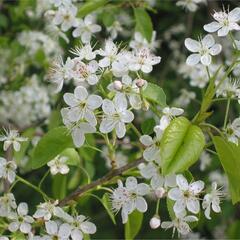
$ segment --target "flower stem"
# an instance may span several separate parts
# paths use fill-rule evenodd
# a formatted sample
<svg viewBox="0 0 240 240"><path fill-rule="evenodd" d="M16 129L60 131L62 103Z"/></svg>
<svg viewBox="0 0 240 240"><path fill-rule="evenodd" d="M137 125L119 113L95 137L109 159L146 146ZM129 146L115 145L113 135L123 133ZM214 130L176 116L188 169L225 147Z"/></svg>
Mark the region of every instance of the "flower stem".
<svg viewBox="0 0 240 240"><path fill-rule="evenodd" d="M133 123L130 123L130 126L138 137L140 138L142 134L140 132L134 125Z"/></svg>
<svg viewBox="0 0 240 240"><path fill-rule="evenodd" d="M40 181L39 185L38 186L40 190L42 185L42 184L48 175L50 171L50 169L48 169L48 170L44 175Z"/></svg>
<svg viewBox="0 0 240 240"><path fill-rule="evenodd" d="M227 102L226 111L225 113L224 124L223 128L226 129L227 122L229 111L230 106L231 98L228 98Z"/></svg>
<svg viewBox="0 0 240 240"><path fill-rule="evenodd" d="M17 180L30 187L36 191L41 194L44 200L49 200L50 198L38 187L34 185L28 181L17 175L16 176Z"/></svg>

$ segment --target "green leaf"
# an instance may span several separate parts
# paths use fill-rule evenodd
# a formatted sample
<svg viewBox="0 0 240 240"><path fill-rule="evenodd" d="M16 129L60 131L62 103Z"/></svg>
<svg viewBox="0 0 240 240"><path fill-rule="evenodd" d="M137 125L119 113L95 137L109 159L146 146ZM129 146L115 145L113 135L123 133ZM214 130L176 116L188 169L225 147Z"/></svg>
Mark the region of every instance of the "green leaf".
<svg viewBox="0 0 240 240"><path fill-rule="evenodd" d="M68 129L65 127L58 127L51 130L42 137L38 143L34 150L33 155L31 160L32 168L35 169L42 167L59 154L65 149L74 147L71 136L68 132Z"/></svg>
<svg viewBox="0 0 240 240"><path fill-rule="evenodd" d="M146 119L141 125L141 129L143 133L144 134L145 134L149 135L153 133L153 129L156 124L155 120L152 118L148 118L150 119Z"/></svg>
<svg viewBox="0 0 240 240"><path fill-rule="evenodd" d="M124 227L125 231L125 239L128 240L134 239L139 232L141 228L143 219L143 213L140 212L136 210L128 216L128 221L125 225Z"/></svg>
<svg viewBox="0 0 240 240"><path fill-rule="evenodd" d="M102 203L108 214L114 224L116 225L116 221L114 215L112 211L112 207L110 203L109 194L105 193L102 198Z"/></svg>
<svg viewBox="0 0 240 240"><path fill-rule="evenodd" d="M56 110L52 111L52 112L49 118L48 129L50 130L61 125L62 124L62 120L60 111L59 110Z"/></svg>
<svg viewBox="0 0 240 240"><path fill-rule="evenodd" d="M238 146L232 143L226 141L226 140L219 136L214 136L213 139L214 144L220 160L226 174L228 178L231 195L232 200L233 204L234 204L240 201L240 183L239 185L240 179L240 158L239 160L240 152L240 145Z"/></svg>
<svg viewBox="0 0 240 240"><path fill-rule="evenodd" d="M107 4L108 0L92 0L85 3L85 4L81 6L78 12L77 16L79 17L83 17L92 12L102 7Z"/></svg>
<svg viewBox="0 0 240 240"><path fill-rule="evenodd" d="M114 12L104 11L101 16L101 18L105 27L110 27L114 22L115 21Z"/></svg>
<svg viewBox="0 0 240 240"><path fill-rule="evenodd" d="M136 30L140 32L143 36L145 38L150 42L152 37L153 27L151 19L148 13L142 8L136 8L135 7L134 12L136 23Z"/></svg>
<svg viewBox="0 0 240 240"><path fill-rule="evenodd" d="M150 101L151 101L163 107L167 106L166 105L166 96L162 88L157 85L152 83L148 83L147 86L142 92L143 97Z"/></svg>
<svg viewBox="0 0 240 240"><path fill-rule="evenodd" d="M58 174L54 176L53 175L53 180L52 187L53 197L56 199L62 199L66 196L67 188L67 175Z"/></svg>
<svg viewBox="0 0 240 240"><path fill-rule="evenodd" d="M205 144L205 139L202 130L197 126L192 124L189 120L184 117L180 117L174 119L166 129L163 135L161 142L161 152L162 170L164 175L182 172L186 170L197 161L202 151Z"/></svg>
<svg viewBox="0 0 240 240"><path fill-rule="evenodd" d="M79 166L80 164L80 158L78 152L73 148L68 148L66 149L62 152L59 154L68 158L67 163L68 165L75 166Z"/></svg>
<svg viewBox="0 0 240 240"><path fill-rule="evenodd" d="M125 239L129 240L134 239L140 230L142 225L143 217L143 213L140 212L136 210L135 211L131 213L128 217L128 221L125 225L124 227L125 231Z"/></svg>

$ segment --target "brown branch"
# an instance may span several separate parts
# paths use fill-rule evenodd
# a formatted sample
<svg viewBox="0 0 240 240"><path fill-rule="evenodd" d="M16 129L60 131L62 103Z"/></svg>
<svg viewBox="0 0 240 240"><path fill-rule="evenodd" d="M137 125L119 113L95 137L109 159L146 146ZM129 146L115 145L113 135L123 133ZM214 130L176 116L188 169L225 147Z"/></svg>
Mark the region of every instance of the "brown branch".
<svg viewBox="0 0 240 240"><path fill-rule="evenodd" d="M76 199L88 191L93 189L100 185L101 185L107 182L115 177L120 175L130 169L135 167L141 163L143 163L145 160L141 158L135 161L129 163L121 168L115 169L111 171L101 178L94 181L77 189L69 195L59 202L59 206L63 206L67 204L69 202Z"/></svg>

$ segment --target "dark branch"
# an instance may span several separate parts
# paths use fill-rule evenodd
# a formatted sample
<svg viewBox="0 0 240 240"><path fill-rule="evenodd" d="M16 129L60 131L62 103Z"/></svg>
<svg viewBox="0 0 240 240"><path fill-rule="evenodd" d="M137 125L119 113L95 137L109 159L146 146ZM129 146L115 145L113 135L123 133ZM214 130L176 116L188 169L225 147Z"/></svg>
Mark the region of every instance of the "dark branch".
<svg viewBox="0 0 240 240"><path fill-rule="evenodd" d="M59 202L59 206L63 206L67 204L69 202L73 200L75 200L86 192L95 188L98 186L103 184L107 182L115 177L120 175L124 172L130 169L135 167L141 163L142 163L146 160L142 159L138 159L138 160L132 162L122 167L111 171L101 178L94 181L77 189L69 195Z"/></svg>

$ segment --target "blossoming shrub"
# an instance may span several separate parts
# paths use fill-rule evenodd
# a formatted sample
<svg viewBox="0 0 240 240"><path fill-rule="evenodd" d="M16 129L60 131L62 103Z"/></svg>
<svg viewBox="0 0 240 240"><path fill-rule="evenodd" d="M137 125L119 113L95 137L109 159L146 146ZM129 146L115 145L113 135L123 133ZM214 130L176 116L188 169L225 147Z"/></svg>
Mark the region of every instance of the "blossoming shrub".
<svg viewBox="0 0 240 240"><path fill-rule="evenodd" d="M0 1L0 62L0 123L2 128L0 158L0 240L13 239L46 240L50 239L73 240L90 239L179 238L183 239L224 238L236 238L240 236L239 230L240 172L239 147L240 129L239 104L240 100L239 70L240 62L240 7L235 0L225 6L217 1L193 0L164 1L144 0L90 0L86 1L68 0L37 0L35 1Z"/></svg>

